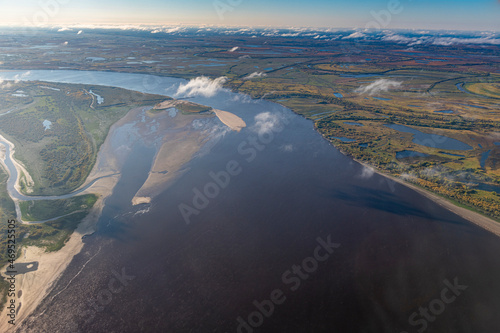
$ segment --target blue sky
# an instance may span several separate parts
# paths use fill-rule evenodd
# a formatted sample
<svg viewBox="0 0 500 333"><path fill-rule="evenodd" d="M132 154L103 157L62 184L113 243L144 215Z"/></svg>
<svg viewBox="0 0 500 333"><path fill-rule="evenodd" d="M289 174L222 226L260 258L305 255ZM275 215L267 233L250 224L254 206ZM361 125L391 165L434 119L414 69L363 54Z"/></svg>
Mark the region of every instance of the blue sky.
<svg viewBox="0 0 500 333"><path fill-rule="evenodd" d="M381 0L311 0L305 1L283 0L151 0L136 1L128 0L26 0L17 2L0 0L0 25L36 25L43 23L50 25L80 24L200 24L264 26L296 26L362 28L368 25L384 28L450 29L465 30L500 30L500 0Z"/></svg>

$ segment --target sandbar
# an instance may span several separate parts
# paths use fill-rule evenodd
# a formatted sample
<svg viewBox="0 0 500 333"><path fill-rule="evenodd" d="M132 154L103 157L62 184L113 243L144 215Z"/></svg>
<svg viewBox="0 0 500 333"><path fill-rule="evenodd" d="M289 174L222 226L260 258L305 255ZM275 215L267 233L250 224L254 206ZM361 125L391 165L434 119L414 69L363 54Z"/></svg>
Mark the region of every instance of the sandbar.
<svg viewBox="0 0 500 333"><path fill-rule="evenodd" d="M223 123L230 128L235 131L239 132L242 128L246 127L246 124L243 119L232 113L227 111L224 111L216 109L212 109L212 111L214 111L216 115L221 121Z"/></svg>

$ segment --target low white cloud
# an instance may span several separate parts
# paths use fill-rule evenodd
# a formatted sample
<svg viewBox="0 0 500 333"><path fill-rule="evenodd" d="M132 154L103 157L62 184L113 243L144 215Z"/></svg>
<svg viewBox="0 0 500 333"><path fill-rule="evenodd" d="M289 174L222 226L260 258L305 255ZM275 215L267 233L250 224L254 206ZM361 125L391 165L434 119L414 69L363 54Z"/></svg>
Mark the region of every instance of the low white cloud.
<svg viewBox="0 0 500 333"><path fill-rule="evenodd" d="M386 79L380 79L373 82L366 86L361 86L355 90L356 93L372 95L377 94L383 92L387 92L391 89L398 88L402 85L402 82Z"/></svg>
<svg viewBox="0 0 500 333"><path fill-rule="evenodd" d="M234 52L240 48L238 47L237 46L232 48L228 51L230 52Z"/></svg>
<svg viewBox="0 0 500 333"><path fill-rule="evenodd" d="M83 32L83 30L79 30L77 34L78 35L82 34Z"/></svg>
<svg viewBox="0 0 500 333"><path fill-rule="evenodd" d="M280 127L282 126L280 117L276 114L269 112L264 112L255 116L255 124L252 128L253 131L260 135L267 133L271 131L279 131Z"/></svg>
<svg viewBox="0 0 500 333"><path fill-rule="evenodd" d="M254 103L255 101L249 95L241 94L235 94L233 98L231 100L234 102L243 103L247 104L250 103Z"/></svg>
<svg viewBox="0 0 500 333"><path fill-rule="evenodd" d="M190 97L200 95L207 97L211 97L218 93L219 91L223 89L223 84L227 81L227 77L220 77L213 80L205 76L201 76L194 79L191 79L188 83L180 85L177 90L174 96L185 96Z"/></svg>
<svg viewBox="0 0 500 333"><path fill-rule="evenodd" d="M284 37L295 37L299 36L299 33L283 33L279 36Z"/></svg>
<svg viewBox="0 0 500 333"><path fill-rule="evenodd" d="M267 74L263 72L254 72L250 74L243 79L245 80L249 80L255 78L259 78L267 76Z"/></svg>
<svg viewBox="0 0 500 333"><path fill-rule="evenodd" d="M31 75L31 71L27 71L25 72L20 74L16 74L14 77L14 82L17 83L24 80L27 77Z"/></svg>
<svg viewBox="0 0 500 333"><path fill-rule="evenodd" d="M72 29L67 27L63 27L57 30L59 32L69 31L72 31Z"/></svg>
<svg viewBox="0 0 500 333"><path fill-rule="evenodd" d="M419 42L419 38L413 37L408 37L397 34L395 34L389 33L389 34L382 37L381 39L384 41L389 41L401 43L417 43Z"/></svg>
<svg viewBox="0 0 500 333"><path fill-rule="evenodd" d="M176 26L176 27L165 28L164 27L163 32L168 33L172 33L176 32L181 31L182 28L180 26Z"/></svg>
<svg viewBox="0 0 500 333"><path fill-rule="evenodd" d="M342 38L343 39L348 39L361 38L366 37L366 35L360 32L355 32L351 34Z"/></svg>
<svg viewBox="0 0 500 333"><path fill-rule="evenodd" d="M384 32L385 35L380 40L394 42L405 44L408 44L409 46L423 44L429 44L446 46L464 44L485 44L500 45L500 40L497 35L493 34L482 34L472 37L465 37L433 36L425 35L429 32L419 32L419 36L403 35L397 34L391 31Z"/></svg>
<svg viewBox="0 0 500 333"><path fill-rule="evenodd" d="M0 89L10 89L13 85L11 81L5 81L4 79L0 78Z"/></svg>
<svg viewBox="0 0 500 333"><path fill-rule="evenodd" d="M500 39L496 38L487 37L475 38L465 38L443 37L437 37L439 38L434 38L432 44L437 45L441 45L446 46L460 44L485 44L500 45Z"/></svg>
<svg viewBox="0 0 500 333"><path fill-rule="evenodd" d="M282 151L287 152L293 152L294 150L294 146L291 144L286 144L288 145L284 145L280 147Z"/></svg>
<svg viewBox="0 0 500 333"><path fill-rule="evenodd" d="M367 166L363 166L363 168L360 176L362 179L366 179L370 178L375 174L375 170L372 168Z"/></svg>
<svg viewBox="0 0 500 333"><path fill-rule="evenodd" d="M417 179L417 177L416 176L409 173L404 173L400 175L400 178L405 181L409 181Z"/></svg>

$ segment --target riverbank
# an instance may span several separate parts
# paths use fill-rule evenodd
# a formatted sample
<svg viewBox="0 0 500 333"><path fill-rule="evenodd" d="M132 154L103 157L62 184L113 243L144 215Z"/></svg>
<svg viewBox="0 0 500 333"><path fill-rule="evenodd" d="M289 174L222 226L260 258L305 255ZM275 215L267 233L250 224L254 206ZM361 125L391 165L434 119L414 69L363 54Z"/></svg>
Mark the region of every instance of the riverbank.
<svg viewBox="0 0 500 333"><path fill-rule="evenodd" d="M38 262L38 270L16 276L16 290L21 292L16 295L16 303L19 310L16 316L16 326L12 327L7 321L7 311L6 307L0 314L0 318L6 319L0 321L0 332L13 332L36 308L50 292L75 255L79 253L83 247L82 237L93 233L103 210L106 200L111 194L119 179L120 161L114 154L111 139L118 128L131 121L131 116L135 116L144 108L137 108L129 111L126 116L112 126L104 143L101 147L95 164L85 183L81 185L81 189L93 182L95 182L81 194L93 193L98 195L98 199L89 213L79 224L62 249L55 252L45 252L42 248L31 246L21 249L21 254L15 263L23 263ZM6 267L1 268L1 274L5 276ZM14 163L18 174L20 170L15 162Z"/></svg>
<svg viewBox="0 0 500 333"><path fill-rule="evenodd" d="M500 237L500 223L479 213L478 213L466 208L458 206L449 200L425 189L408 182L402 179L384 173L367 164L352 157L346 154L348 156L368 169L368 173L376 173L383 177L387 178L391 181L396 182L413 190L426 197L436 203L461 217L474 224Z"/></svg>
<svg viewBox="0 0 500 333"><path fill-rule="evenodd" d="M21 254L15 263L27 263L38 262L38 270L27 273L17 275L15 285L19 295L16 300L17 306L19 310L16 317L16 326L19 326L32 312L48 294L66 268L70 263L74 256L80 252L84 244L82 240L82 236L94 233L96 223L101 215L106 199L111 194L112 190L118 181L118 176L100 179L87 191L99 194L99 198L90 212L80 223L62 249L54 252L46 252L41 248L33 246L29 246L21 249ZM0 332L10 332L15 330L9 325L6 320L0 320ZM5 308L0 315L2 319L7 318L7 309ZM1 270L3 277L6 269L6 265Z"/></svg>
<svg viewBox="0 0 500 333"><path fill-rule="evenodd" d="M68 266L75 255L79 253L83 247L82 236L92 233L94 229L95 223L99 217L103 207L103 201L101 198L96 204L89 215L82 221L61 250L47 253L41 247L29 246L22 249L20 258L16 260L16 263L38 263L38 270L16 276L15 287L17 292L16 296L16 304L18 311L16 318L16 325L12 326L7 321L7 307L1 313L0 332L14 332L21 324L36 308L56 284L56 282ZM6 270L4 266L2 273Z"/></svg>
<svg viewBox="0 0 500 333"><path fill-rule="evenodd" d="M432 200L441 206L456 214L470 222L500 237L500 223L493 219L467 208L459 206L452 202L446 198L439 195L428 190L386 173L364 162L357 159L352 155L343 150L342 147L335 145L322 134L314 124L314 129L328 141L333 146L341 152L341 153L359 163L369 170L391 180L407 187ZM294 113L314 122L314 120L308 118L301 114L289 109ZM278 102L272 101L274 102L288 108L288 107Z"/></svg>
<svg viewBox="0 0 500 333"><path fill-rule="evenodd" d="M95 228L104 208L106 200L111 194L120 177L120 172L130 151L129 147L139 140L148 145L155 145L158 136L162 139L148 178L132 201L134 204L147 203L158 194L163 191L169 181L179 174L181 167L193 157L211 137L212 131L208 129L195 130L192 125L195 119L213 118L213 115L187 115L179 113L174 117L169 116L164 112L147 112L148 108L140 107L131 110L121 119L112 126L104 143L101 147L95 164L87 179L80 189L87 187L83 192L73 191L82 194L94 193L98 195L98 199L91 211L79 225L63 248L56 252L46 253L43 249L32 246L24 248L16 263L38 262L38 270L17 276L16 289L23 291L16 300L19 310L16 319L17 327L21 324L50 292L75 255L79 253L83 247L82 237L95 232ZM11 153L11 159L19 176L23 170L14 160L12 154L14 148L12 144L8 142ZM1 321L0 326L0 332L9 332L15 330L5 321ZM0 315L7 319L7 308ZM155 126L156 130L151 132L151 126ZM6 272L4 267L1 272Z"/></svg>
<svg viewBox="0 0 500 333"><path fill-rule="evenodd" d="M31 193L32 191L31 187L33 186L34 182L31 176L23 165L18 161L14 157L15 152L15 148L14 144L5 138L4 136L0 135L0 141L9 146L9 156L17 172L16 178L14 182L14 189L19 193L21 193L21 186L20 184L21 178L23 175L26 188L26 192ZM3 167L10 176L12 176L9 169L5 163L6 155L5 146L0 153L0 162Z"/></svg>

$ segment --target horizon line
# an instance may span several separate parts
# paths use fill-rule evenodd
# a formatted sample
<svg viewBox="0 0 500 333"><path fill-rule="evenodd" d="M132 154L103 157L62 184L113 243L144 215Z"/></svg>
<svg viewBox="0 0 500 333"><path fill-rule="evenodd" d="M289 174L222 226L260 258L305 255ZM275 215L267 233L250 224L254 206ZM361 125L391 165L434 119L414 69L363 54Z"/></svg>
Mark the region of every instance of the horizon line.
<svg viewBox="0 0 500 333"><path fill-rule="evenodd" d="M198 28L207 27L230 28L274 29L284 29L293 30L306 29L316 31L328 32L328 30L337 31L344 31L348 30L369 32L378 31L396 30L417 31L425 30L431 32L441 32L445 31L450 32L458 31L463 32L491 32L500 33L500 29L487 29L481 30L453 28L454 29L410 28L404 28L398 27L378 29L374 28L344 27L295 26L273 25L243 25L221 24L195 23L75 23L63 23L47 25L19 24L0 23L0 28L19 28L42 29L69 28L105 29L111 29L132 30L130 29L145 30L142 28L175 27L191 27Z"/></svg>

